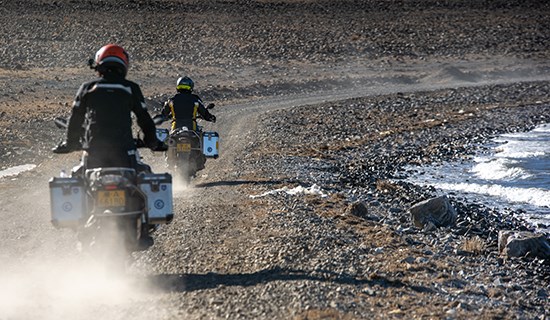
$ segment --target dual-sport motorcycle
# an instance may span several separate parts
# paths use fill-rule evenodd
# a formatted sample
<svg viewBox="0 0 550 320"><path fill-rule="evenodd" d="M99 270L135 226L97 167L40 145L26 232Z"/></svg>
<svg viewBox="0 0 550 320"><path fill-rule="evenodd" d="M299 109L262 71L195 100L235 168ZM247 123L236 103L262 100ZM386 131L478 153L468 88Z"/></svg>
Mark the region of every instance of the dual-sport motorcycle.
<svg viewBox="0 0 550 320"><path fill-rule="evenodd" d="M169 223L173 218L172 180L170 174L153 174L148 166L140 162L140 156L136 149L136 160L143 169L138 172L133 168L113 167L86 169L87 152L83 152L82 163L74 168L69 176L62 172L61 177L55 177L49 180L51 203L51 222L55 227L72 229L76 231L81 249L94 255L102 255L111 263L123 262L131 252L145 250L153 244L152 232L161 224ZM67 120L63 118L55 118L56 127L67 128ZM141 139L135 139L138 149L146 146Z"/></svg>
<svg viewBox="0 0 550 320"><path fill-rule="evenodd" d="M173 130L157 128L157 137L168 145L169 149L166 153L166 162L173 174L180 181L187 185L191 182L192 178L196 176L197 172L203 169L207 158L218 158L219 154L219 136L217 132L204 132L202 126L197 125L197 130L192 130L184 126ZM171 119L161 114L153 117L155 124L159 125ZM210 109L214 109L214 104L210 104L205 108ZM196 119L202 119L199 114Z"/></svg>

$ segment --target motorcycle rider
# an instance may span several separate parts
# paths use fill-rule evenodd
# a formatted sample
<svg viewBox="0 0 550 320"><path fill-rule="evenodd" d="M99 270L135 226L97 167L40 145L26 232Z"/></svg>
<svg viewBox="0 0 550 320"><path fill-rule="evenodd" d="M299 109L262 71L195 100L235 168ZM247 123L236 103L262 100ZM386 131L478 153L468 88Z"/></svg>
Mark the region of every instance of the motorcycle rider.
<svg viewBox="0 0 550 320"><path fill-rule="evenodd" d="M186 127L190 130L197 131L197 126L196 120L197 118L197 113L206 121L216 122L216 117L209 112L198 95L193 94L194 84L193 80L186 76L184 77L180 77L177 81L177 94L165 102L162 112L162 114L172 120L172 130L183 127ZM209 107L214 106L211 103Z"/></svg>
<svg viewBox="0 0 550 320"><path fill-rule="evenodd" d="M215 105L212 103L205 107L200 97L193 93L194 83L192 79L186 76L178 78L177 83L177 93L165 103L162 112L161 112L164 117L171 119L172 123L171 127L172 131L186 126L189 130L197 131L197 114L207 121L216 122L216 117L207 110ZM200 158L198 170L204 169L204 165L206 161L206 157L202 154L198 155Z"/></svg>
<svg viewBox="0 0 550 320"><path fill-rule="evenodd" d="M82 149L88 152L86 168L111 167L127 167L134 168L138 171L150 171L149 167L140 162L137 158L135 141L132 134L132 123L131 112L135 114L137 122L144 134L144 141L146 146L155 151L167 151L167 145L157 139L155 124L147 111L144 98L139 85L126 79L129 62L129 57L126 51L120 46L113 44L108 44L98 50L95 57L96 67L89 66L98 72L99 78L82 84L77 93L72 108L72 113L68 124L67 139L54 149L53 153L66 153Z"/></svg>

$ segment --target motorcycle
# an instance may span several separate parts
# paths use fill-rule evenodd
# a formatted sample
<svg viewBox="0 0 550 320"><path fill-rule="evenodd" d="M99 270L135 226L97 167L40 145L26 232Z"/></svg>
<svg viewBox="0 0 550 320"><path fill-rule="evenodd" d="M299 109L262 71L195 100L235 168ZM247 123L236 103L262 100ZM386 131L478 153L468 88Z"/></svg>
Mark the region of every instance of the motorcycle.
<svg viewBox="0 0 550 320"><path fill-rule="evenodd" d="M137 172L135 168L113 167L86 169L87 153L84 151L81 164L73 169L71 175L67 176L63 171L60 177L51 178L49 184L51 203L51 222L55 227L73 229L77 234L81 250L104 256L109 262L117 264L128 257L131 252L146 250L153 244L152 232L156 230L160 224L170 223L173 218L172 179L170 174L153 174L148 166L138 161L142 169ZM56 118L55 122L58 128L67 128L67 121L63 118ZM135 139L138 149L146 146L141 139ZM136 149L136 159L141 159Z"/></svg>
<svg viewBox="0 0 550 320"><path fill-rule="evenodd" d="M219 154L219 136L217 132L204 132L202 126L197 126L197 130L192 130L186 127L183 127L172 130L166 129L158 129L157 136L160 140L166 142L169 148L166 154L166 161L168 166L176 177L186 185L190 184L192 178L196 176L197 172L203 169L207 158L218 158ZM160 114L153 117L155 124L159 125L170 119ZM210 109L214 108L214 104L210 104L205 108ZM201 119L200 115L197 115L197 119Z"/></svg>

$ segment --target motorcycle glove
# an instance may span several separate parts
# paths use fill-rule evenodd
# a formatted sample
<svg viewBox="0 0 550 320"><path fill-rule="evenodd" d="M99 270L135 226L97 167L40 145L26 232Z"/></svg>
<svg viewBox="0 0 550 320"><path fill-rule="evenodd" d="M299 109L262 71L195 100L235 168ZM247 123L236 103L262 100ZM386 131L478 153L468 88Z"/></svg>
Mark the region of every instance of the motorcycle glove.
<svg viewBox="0 0 550 320"><path fill-rule="evenodd" d="M145 142L141 139L137 138L134 138L134 141L136 148L141 148L146 147L146 146Z"/></svg>
<svg viewBox="0 0 550 320"><path fill-rule="evenodd" d="M165 143L159 140L157 140L157 143L149 148L153 151L167 151L168 149L168 145Z"/></svg>
<svg viewBox="0 0 550 320"><path fill-rule="evenodd" d="M215 123L216 121L216 117L213 115L211 115L210 120L211 122Z"/></svg>

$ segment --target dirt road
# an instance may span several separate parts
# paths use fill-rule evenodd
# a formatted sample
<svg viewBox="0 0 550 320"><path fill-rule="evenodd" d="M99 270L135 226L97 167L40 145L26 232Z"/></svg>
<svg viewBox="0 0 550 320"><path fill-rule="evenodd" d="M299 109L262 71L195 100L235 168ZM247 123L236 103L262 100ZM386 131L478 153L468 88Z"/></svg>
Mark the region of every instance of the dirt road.
<svg viewBox="0 0 550 320"><path fill-rule="evenodd" d="M39 162L37 168L13 178L0 179L0 211L5 223L0 226L3 244L0 255L3 261L0 281L5 284L0 305L2 319L51 319L66 318L95 319L99 318L124 319L131 317L138 319L209 318L289 318L298 316L319 317L352 317L352 313L339 311L339 306L353 304L357 290L376 290L376 281L350 277L341 256L343 248L331 246L335 237L353 247L360 247L365 238L331 220L315 223L314 237L321 243L326 243L327 259L336 259L332 267L324 262L299 261L308 255L294 252L300 245L300 235L313 231L302 230L310 225L290 220L288 226L281 228L273 225L272 216L277 214L277 208L270 208L269 202L255 201L248 196L282 186L272 177L255 175L245 168L235 165L247 158L246 147L258 141L256 123L263 112L283 108L298 108L303 105L367 95L483 84L490 82L512 82L526 79L497 76L480 72L478 66L461 63L460 69L463 74L477 73L486 77L486 81L475 83L462 81L450 72L453 66L445 65L432 68L433 74L425 77L430 80L409 85L384 83L377 86L361 87L281 97L269 97L237 104L217 106L218 123L206 127L218 131L222 138L220 159L208 161L207 167L191 188L175 188L175 218L172 224L162 227L158 232L155 245L148 251L138 255L128 275L114 275L80 256L76 251L74 234L66 230L56 230L50 225L47 180L62 168L68 168L77 162L78 154L46 158ZM144 158L158 172L164 171L162 157L143 151ZM273 239L286 239L292 244L291 248L270 247ZM376 307L376 299L366 299L358 310ZM382 318L393 310L372 310L371 315ZM430 314L439 314L431 308L426 308ZM500 69L495 74L506 74L506 70ZM421 71L427 73L428 67L422 65Z"/></svg>
<svg viewBox="0 0 550 320"><path fill-rule="evenodd" d="M550 69L548 39L550 5L544 1L413 1L401 2L350 0L173 1L169 0L145 1L0 0L0 170L27 163L38 166L15 177L0 178L0 319L228 319L427 318L531 318L548 316L548 291L538 281L536 269L516 269L516 263L499 265L499 259L490 253L474 256L456 254L453 233L444 236L400 233L380 221L338 218L346 203L342 195L334 194L325 200L320 194L249 198L282 187L295 187L298 183L275 166L259 172L254 165L264 160L248 150L269 139L257 130L266 112L355 97L437 89L466 87L539 80L548 81ZM67 115L78 85L93 76L83 63L108 41L122 44L131 54L129 78L141 84L151 111L170 95L178 75L191 75L203 99L216 103L217 124L208 127L221 133L221 158L209 161L191 189L175 188L175 221L157 231L155 246L139 255L127 275L114 274L77 253L73 232L53 229L49 221L48 179L78 162L79 154L53 156L49 150L64 135L50 123L54 115ZM143 151L143 157L158 172L164 171L161 157ZM435 117L446 101L432 101L426 113ZM537 92L528 103L546 103L547 95ZM470 107L486 97L474 96L464 104ZM311 166L322 169L323 162L313 156ZM504 104L515 105L511 96ZM372 210L381 210L374 200Z"/></svg>

